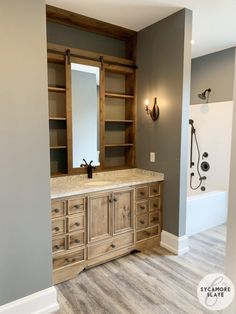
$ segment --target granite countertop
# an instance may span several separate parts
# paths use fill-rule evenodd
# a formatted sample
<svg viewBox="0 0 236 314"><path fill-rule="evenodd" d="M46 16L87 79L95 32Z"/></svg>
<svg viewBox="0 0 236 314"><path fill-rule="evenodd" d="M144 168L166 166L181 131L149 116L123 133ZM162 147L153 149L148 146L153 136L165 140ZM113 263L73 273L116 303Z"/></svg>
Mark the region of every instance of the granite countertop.
<svg viewBox="0 0 236 314"><path fill-rule="evenodd" d="M164 174L156 172L135 168L136 169L120 170L105 172L94 173L92 179L88 179L86 174L51 178L51 197L52 199L71 196L75 195L84 194L118 188L131 186L145 183L149 183L157 181L164 181Z"/></svg>

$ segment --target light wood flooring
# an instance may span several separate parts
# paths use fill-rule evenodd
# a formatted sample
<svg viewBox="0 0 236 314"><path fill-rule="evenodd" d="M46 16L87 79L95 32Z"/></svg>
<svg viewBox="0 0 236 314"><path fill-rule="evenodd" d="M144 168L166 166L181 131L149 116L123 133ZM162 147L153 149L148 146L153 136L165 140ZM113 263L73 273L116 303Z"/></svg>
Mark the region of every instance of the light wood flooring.
<svg viewBox="0 0 236 314"><path fill-rule="evenodd" d="M226 226L222 225L197 235L190 238L190 251L182 256L174 256L164 249L159 247L154 248L151 250L124 257L90 269L83 272L74 279L61 284L57 285L58 299L60 306L60 310L55 314L78 314L82 313L95 314L118 314L122 313L127 314L160 314L164 313L179 314L187 314L214 313L208 311L199 304L196 294L197 286L202 277L209 273L216 272L223 272L225 250Z"/></svg>

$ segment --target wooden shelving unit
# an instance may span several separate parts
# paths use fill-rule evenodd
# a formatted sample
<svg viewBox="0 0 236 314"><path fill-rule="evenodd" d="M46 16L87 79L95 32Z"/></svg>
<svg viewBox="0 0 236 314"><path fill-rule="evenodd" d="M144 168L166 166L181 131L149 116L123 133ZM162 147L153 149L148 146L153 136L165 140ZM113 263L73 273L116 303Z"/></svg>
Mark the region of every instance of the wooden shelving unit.
<svg viewBox="0 0 236 314"><path fill-rule="evenodd" d="M135 167L135 135L136 109L135 70L131 65L133 61L129 59L118 59L120 58L105 55L104 58L108 61L101 63L100 78L101 76L100 87L100 165L99 170L105 170L126 169ZM78 173L86 170L74 169L72 161L72 129L71 106L70 66L68 62L67 47L53 44L49 44L48 49L48 70L49 122L51 175L52 177L69 174ZM88 64L92 58L100 60L100 54L85 51L75 48L70 48L71 54L76 55L83 56L82 63L86 64L86 55L88 58Z"/></svg>
<svg viewBox="0 0 236 314"><path fill-rule="evenodd" d="M66 105L66 81L65 62L65 58L66 57L51 53L48 53L48 85L49 107L49 120L50 150L50 154L51 176L58 176L66 174L68 172L67 159L67 128Z"/></svg>
<svg viewBox="0 0 236 314"><path fill-rule="evenodd" d="M115 66L104 66L103 81L104 79L103 115L104 119L101 124L103 125L103 140L102 144L104 148L102 151L104 160L104 169L118 169L131 168L135 166L135 128L136 112L135 108L136 104L135 85L135 70L120 66Z"/></svg>

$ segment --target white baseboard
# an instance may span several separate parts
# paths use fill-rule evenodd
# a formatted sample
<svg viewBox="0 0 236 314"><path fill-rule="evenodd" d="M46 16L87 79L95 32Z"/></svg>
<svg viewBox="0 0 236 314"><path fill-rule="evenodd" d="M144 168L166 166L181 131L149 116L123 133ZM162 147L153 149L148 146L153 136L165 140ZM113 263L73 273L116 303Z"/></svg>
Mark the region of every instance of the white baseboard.
<svg viewBox="0 0 236 314"><path fill-rule="evenodd" d="M185 236L179 237L163 230L161 233L161 244L160 242L161 247L165 248L171 252L177 255L182 255L189 251L188 240L188 236Z"/></svg>
<svg viewBox="0 0 236 314"><path fill-rule="evenodd" d="M59 305L57 301L57 292L55 287L51 287L46 289L45 289L30 295L4 305L0 306L0 314L48 314L58 310L59 309Z"/></svg>

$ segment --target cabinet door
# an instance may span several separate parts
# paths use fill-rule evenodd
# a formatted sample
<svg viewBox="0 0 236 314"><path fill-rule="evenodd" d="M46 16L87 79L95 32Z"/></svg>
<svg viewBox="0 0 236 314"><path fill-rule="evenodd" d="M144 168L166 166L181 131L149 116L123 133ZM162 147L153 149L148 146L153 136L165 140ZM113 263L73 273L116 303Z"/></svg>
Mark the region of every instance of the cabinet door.
<svg viewBox="0 0 236 314"><path fill-rule="evenodd" d="M103 193L88 197L88 242L92 242L109 238L112 236L111 223L111 214L112 194L110 193Z"/></svg>
<svg viewBox="0 0 236 314"><path fill-rule="evenodd" d="M134 205L134 193L132 188L128 190L116 192L115 191L113 199L114 209L114 218L113 222L114 228L114 234L118 234L133 229L134 213L134 209L133 211Z"/></svg>

